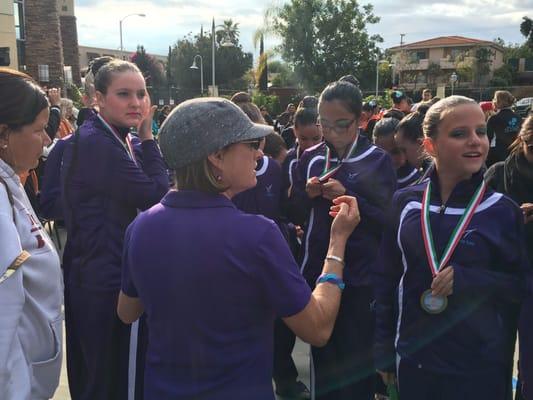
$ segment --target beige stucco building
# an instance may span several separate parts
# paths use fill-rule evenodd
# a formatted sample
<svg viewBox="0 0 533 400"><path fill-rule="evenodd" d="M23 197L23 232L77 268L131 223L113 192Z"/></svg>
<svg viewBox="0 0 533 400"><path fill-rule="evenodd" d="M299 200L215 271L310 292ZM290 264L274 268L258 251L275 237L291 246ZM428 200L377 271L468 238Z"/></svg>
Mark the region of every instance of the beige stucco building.
<svg viewBox="0 0 533 400"><path fill-rule="evenodd" d="M17 36L15 26L15 8L16 4L11 0L0 0L0 66L5 66L16 69L18 68L17 41Z"/></svg>
<svg viewBox="0 0 533 400"><path fill-rule="evenodd" d="M490 55L489 72L481 76L474 76L475 72L469 79L466 73L462 74L463 83L478 84L485 83L491 79L494 71L503 65L503 48L497 44L493 42L457 36L444 36L407 44L390 48L395 71L399 79L401 85L407 88L419 87L424 84L435 85L449 81L453 72L460 73L469 69L473 69L477 59L476 54L479 49L487 49Z"/></svg>
<svg viewBox="0 0 533 400"><path fill-rule="evenodd" d="M82 70L85 70L88 66L90 61L97 57L104 56L108 56L123 59L129 60L133 53L133 51L114 49L103 48L86 46L79 45L79 64ZM152 56L163 65L165 65L167 61L167 56L153 54L149 54Z"/></svg>

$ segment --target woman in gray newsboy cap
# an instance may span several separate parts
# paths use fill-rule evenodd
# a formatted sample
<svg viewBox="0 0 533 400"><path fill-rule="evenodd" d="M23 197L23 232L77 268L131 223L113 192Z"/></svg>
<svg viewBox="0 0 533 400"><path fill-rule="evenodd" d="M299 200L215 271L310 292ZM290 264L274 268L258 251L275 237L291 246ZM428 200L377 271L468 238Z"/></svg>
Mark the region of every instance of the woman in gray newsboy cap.
<svg viewBox="0 0 533 400"><path fill-rule="evenodd" d="M302 277L285 241L274 222L258 215L248 215L236 209L231 200L234 195L255 186L255 163L263 154L259 145L272 127L252 123L238 107L229 101L217 98L187 100L174 109L161 128L160 137L161 149L168 165L176 171L177 190L169 192L158 205L140 214L127 230L125 241L122 288L118 306L119 317L126 323L134 322L145 310L150 335L145 374L145 397L161 399L274 399L272 387L272 347L274 318L279 317L302 339L316 346L324 345L330 337L338 310L343 284L344 251L347 238L360 221L356 198L343 196L334 200L331 212L333 219L329 247L323 272L313 293Z"/></svg>

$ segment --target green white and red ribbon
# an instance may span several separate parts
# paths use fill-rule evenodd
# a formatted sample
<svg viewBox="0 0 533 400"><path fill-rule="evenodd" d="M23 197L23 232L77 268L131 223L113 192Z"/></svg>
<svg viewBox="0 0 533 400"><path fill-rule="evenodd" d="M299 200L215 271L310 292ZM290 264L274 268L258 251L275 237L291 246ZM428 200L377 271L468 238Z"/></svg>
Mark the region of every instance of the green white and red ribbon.
<svg viewBox="0 0 533 400"><path fill-rule="evenodd" d="M124 142L121 138L119 134L112 125L107 122L99 113L98 116L101 121L107 129L110 132L126 151L131 160L136 164L137 164L133 147L131 140L131 134L127 134Z"/></svg>
<svg viewBox="0 0 533 400"><path fill-rule="evenodd" d="M324 169L322 173L318 178L320 183L324 183L336 173L341 167L345 160L349 158L354 152L357 145L359 135L358 134L350 147L345 157L339 160L338 164L335 167L331 168L331 152L330 148L326 144L325 164Z"/></svg>
<svg viewBox="0 0 533 400"><path fill-rule="evenodd" d="M438 260L433 239L429 216L431 188L431 181L429 181L423 195L421 211L421 219L422 235L429 265L433 278L438 272L438 271L448 263L464 232L468 226L474 214L476 209L481 201L486 190L487 184L483 181L480 185L470 200L458 223L454 229L443 253L440 262Z"/></svg>

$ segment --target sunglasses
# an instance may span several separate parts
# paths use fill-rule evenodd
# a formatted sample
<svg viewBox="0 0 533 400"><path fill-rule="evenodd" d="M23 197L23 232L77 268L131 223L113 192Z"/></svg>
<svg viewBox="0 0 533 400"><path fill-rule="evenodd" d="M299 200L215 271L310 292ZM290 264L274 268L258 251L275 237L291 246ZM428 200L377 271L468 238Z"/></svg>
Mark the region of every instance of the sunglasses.
<svg viewBox="0 0 533 400"><path fill-rule="evenodd" d="M265 138L261 138L257 139L238 142L239 143L248 145L251 149L255 150L259 150L264 139Z"/></svg>

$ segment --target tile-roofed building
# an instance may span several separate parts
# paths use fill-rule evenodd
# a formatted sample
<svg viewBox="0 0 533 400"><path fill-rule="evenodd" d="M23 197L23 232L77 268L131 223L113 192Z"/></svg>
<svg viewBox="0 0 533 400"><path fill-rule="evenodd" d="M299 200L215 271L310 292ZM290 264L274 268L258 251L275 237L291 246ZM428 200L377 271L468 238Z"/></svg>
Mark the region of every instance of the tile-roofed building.
<svg viewBox="0 0 533 400"><path fill-rule="evenodd" d="M397 83L409 89L418 88L425 86L435 86L448 83L452 72L460 73L460 83L464 86L474 86L487 83L491 78L494 70L503 65L503 48L495 42L458 36L442 36L434 38L396 46L389 49L392 55ZM475 76L475 66L479 49L487 49L490 55L489 72L481 76ZM469 67L471 72L470 78L466 72Z"/></svg>

